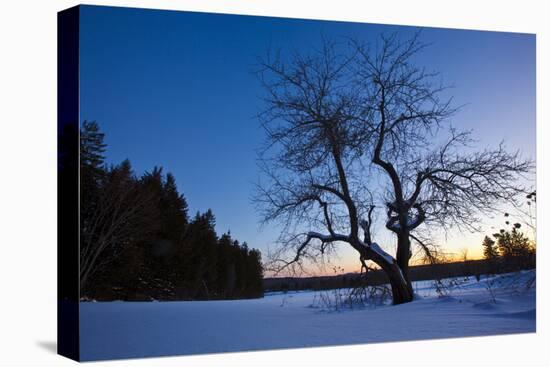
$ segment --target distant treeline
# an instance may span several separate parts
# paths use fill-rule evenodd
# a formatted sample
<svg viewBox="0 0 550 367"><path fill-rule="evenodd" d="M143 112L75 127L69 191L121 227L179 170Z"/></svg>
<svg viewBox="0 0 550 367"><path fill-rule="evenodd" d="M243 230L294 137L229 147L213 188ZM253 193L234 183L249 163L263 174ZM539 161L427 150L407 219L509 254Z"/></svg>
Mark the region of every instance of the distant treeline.
<svg viewBox="0 0 550 367"><path fill-rule="evenodd" d="M410 270L411 281L433 280L466 276L473 276L478 277L485 274L495 274L504 273L535 268L535 256L523 260L520 266L514 261L510 262L505 258L501 258L497 260L470 260L462 262L454 262L412 266ZM268 292L273 291L322 290L353 287L369 285L376 286L374 285L388 284L389 280L384 272L380 270L369 270L368 274L351 273L329 276L323 276L302 278L292 277L268 278L264 278L264 291Z"/></svg>
<svg viewBox="0 0 550 367"><path fill-rule="evenodd" d="M412 266L410 270L411 281L436 280L465 276L474 276L478 278L485 274L496 274L512 272L536 268L536 243L530 240L520 231L521 223L511 223L508 219L505 223L512 229L503 229L492 235L495 240L486 235L482 243L484 260L467 260L460 262L449 262L441 259L431 264ZM342 288L350 288L362 286L375 286L390 283L387 276L382 270L370 269L366 274L351 273L329 276L307 277L290 277L264 278L264 291L324 290ZM526 195L530 205L536 202L536 191ZM505 212L506 219L511 215Z"/></svg>
<svg viewBox="0 0 550 367"><path fill-rule="evenodd" d="M106 166L104 159L105 146L104 137L96 122L85 122L81 125L80 140L80 273L81 299L112 300L199 300L261 297L263 293L262 284L263 271L260 251L249 248L245 242L241 244L228 233L218 236L215 230L215 217L211 210L189 217L187 200L178 192L174 176L169 173L164 175L161 168L155 168L139 177L135 175L128 159L115 166Z"/></svg>

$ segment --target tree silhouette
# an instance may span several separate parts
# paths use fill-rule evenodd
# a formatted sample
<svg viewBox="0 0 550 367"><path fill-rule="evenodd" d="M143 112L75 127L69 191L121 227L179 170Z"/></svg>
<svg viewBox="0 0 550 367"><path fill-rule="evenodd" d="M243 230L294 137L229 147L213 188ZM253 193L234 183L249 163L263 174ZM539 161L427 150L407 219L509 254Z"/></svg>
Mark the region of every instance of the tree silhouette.
<svg viewBox="0 0 550 367"><path fill-rule="evenodd" d="M483 242L482 242L484 258L488 260L493 260L497 258L499 256L498 249L494 240L492 240L489 236L485 236Z"/></svg>
<svg viewBox="0 0 550 367"><path fill-rule="evenodd" d="M241 245L227 234L218 239L215 229L215 216L211 210L198 214L190 220L188 216L188 206L186 198L178 192L175 177L170 173L164 175L161 167L156 167L139 177L134 174L129 159L108 168L104 163L105 144L103 135L97 123L84 122L81 131L81 154L80 261L80 288L82 297L106 300L118 299L137 300L215 299L226 298L259 297L263 295L261 254L256 250L250 250L246 244Z"/></svg>
<svg viewBox="0 0 550 367"><path fill-rule="evenodd" d="M313 261L335 250L335 243L346 243L357 251L361 262L372 261L384 270L390 280L394 304L412 301L414 295L409 275L409 262L412 255L411 238L430 258L434 250L429 243L413 233L421 226L447 229L453 226L475 230L479 219L476 214L493 211L497 203L514 201L523 188L517 184L517 177L532 170L533 162L521 160L518 153L508 154L502 144L495 149L472 153L464 147L472 143L471 132L461 132L444 124L458 110L451 106L451 98L443 99L445 87L434 82L436 75L416 66L413 57L424 49L417 35L403 42L395 36L382 36L378 48L353 41L343 52L341 45L324 40L322 48L310 54L296 54L285 63L279 54L274 57L269 55L262 63L259 75L266 92L265 109L259 116L267 136L266 145L259 158L265 181L258 186L256 201L265 223L276 221L284 224L279 247L270 256L270 266L273 271L301 268L305 259ZM374 239L375 197L382 196L387 215L385 227L398 238L395 258L382 249ZM379 186L379 177L385 178Z"/></svg>

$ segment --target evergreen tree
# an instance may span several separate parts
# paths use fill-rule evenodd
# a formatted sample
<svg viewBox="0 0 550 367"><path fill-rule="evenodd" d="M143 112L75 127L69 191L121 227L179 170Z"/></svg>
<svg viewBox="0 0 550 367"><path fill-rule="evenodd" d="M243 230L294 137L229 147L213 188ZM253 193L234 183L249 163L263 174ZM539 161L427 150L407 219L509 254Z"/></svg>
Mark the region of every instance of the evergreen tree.
<svg viewBox="0 0 550 367"><path fill-rule="evenodd" d="M175 177L170 173L163 175L162 168L157 167L138 178L134 174L129 160L125 160L118 165L106 167L104 155L105 151L104 136L96 122L86 122L82 123L80 147L81 195L81 296L105 300L121 299L132 300L221 299L247 297L258 297L263 295L261 253L232 238L229 232L218 238L215 229L215 216L211 210L198 214L190 221L188 215L188 205L184 196L178 192ZM60 170L63 162L60 156Z"/></svg>
<svg viewBox="0 0 550 367"><path fill-rule="evenodd" d="M89 227L93 224L90 222L98 208L101 192L104 186L105 170L104 165L106 144L104 142L104 134L101 132L97 123L93 122L84 121L80 130L80 196L81 204L80 213L81 223L80 223L82 230L81 235L89 235Z"/></svg>
<svg viewBox="0 0 550 367"><path fill-rule="evenodd" d="M105 160L104 154L106 149L106 145L104 142L104 133L101 132L98 124L94 121L83 121L80 134L80 161L82 166L92 168L96 170L101 170Z"/></svg>
<svg viewBox="0 0 550 367"><path fill-rule="evenodd" d="M211 298L211 291L215 289L217 276L216 272L217 254L217 236L214 229L215 225L215 218L211 210L209 210L203 214L198 213L190 224L186 238L186 250L187 255L185 260L185 278L190 294L192 298Z"/></svg>
<svg viewBox="0 0 550 367"><path fill-rule="evenodd" d="M162 187L162 191L159 206L160 204L160 208L162 223L162 231L164 236L175 242L181 241L187 225L188 223L188 206L186 200L183 195L179 194L176 185L175 177L170 173L168 173Z"/></svg>
<svg viewBox="0 0 550 367"><path fill-rule="evenodd" d="M248 297L259 297L263 295L263 268L261 258L261 252L255 249L253 249L248 252L247 263L247 267L246 278L248 282L247 294L245 295Z"/></svg>
<svg viewBox="0 0 550 367"><path fill-rule="evenodd" d="M217 293L223 298L230 298L234 295L236 283L236 275L234 255L233 241L229 232L221 236L218 242L218 255L217 272L218 276L217 283Z"/></svg>
<svg viewBox="0 0 550 367"><path fill-rule="evenodd" d="M531 250L529 240L523 233L519 231L515 228L510 231L502 231L499 233L495 234L500 254L504 257L510 258L512 257L527 256Z"/></svg>
<svg viewBox="0 0 550 367"><path fill-rule="evenodd" d="M498 247L495 242L494 240L487 236L486 235L482 243L483 248L483 252L484 258L488 260L492 260L498 257L499 256L498 251Z"/></svg>
<svg viewBox="0 0 550 367"><path fill-rule="evenodd" d="M500 254L504 260L509 271L510 270L516 270L528 267L534 260L535 251L529 240L522 232L518 230L519 226L515 226L510 230L501 230L500 232L493 235L497 240L498 249Z"/></svg>

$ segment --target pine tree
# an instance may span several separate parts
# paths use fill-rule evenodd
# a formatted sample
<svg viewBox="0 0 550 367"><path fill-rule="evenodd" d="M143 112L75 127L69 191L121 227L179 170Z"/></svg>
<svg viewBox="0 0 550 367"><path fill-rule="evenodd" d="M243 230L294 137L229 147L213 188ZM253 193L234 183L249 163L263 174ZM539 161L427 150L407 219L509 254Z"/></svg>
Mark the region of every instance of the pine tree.
<svg viewBox="0 0 550 367"><path fill-rule="evenodd" d="M483 248L483 252L484 258L488 260L492 260L498 257L499 256L498 252L498 248L495 241L490 238L489 236L485 236L485 237L482 244Z"/></svg>
<svg viewBox="0 0 550 367"><path fill-rule="evenodd" d="M162 187L160 202L161 219L163 224L162 229L163 235L174 242L180 241L188 223L188 205L186 199L178 192L174 176L170 173L168 173Z"/></svg>
<svg viewBox="0 0 550 367"><path fill-rule="evenodd" d="M236 276L233 241L229 232L221 236L218 242L218 254L217 273L218 277L217 282L217 292L221 298L231 298L234 294L236 282Z"/></svg>
<svg viewBox="0 0 550 367"><path fill-rule="evenodd" d="M188 205L184 196L178 192L175 177L169 172L164 177L161 166L137 178L128 159L112 167L106 167L104 136L97 123L85 121L82 125L80 146L81 198L81 296L106 300L119 299L132 300L217 299L247 297L258 297L263 295L261 253L232 238L229 232L218 239L215 229L216 220L212 210L197 214L191 221L188 216Z"/></svg>
<svg viewBox="0 0 550 367"><path fill-rule="evenodd" d="M80 135L80 159L81 171L84 170L84 175L90 175L90 177L85 176L85 178L96 179L100 178L103 174L104 170L103 168L105 157L106 144L104 142L104 133L101 132L98 124L94 121L90 122L88 121L84 121L81 128Z"/></svg>
<svg viewBox="0 0 550 367"><path fill-rule="evenodd" d="M94 229L94 218L99 209L102 194L105 184L106 171L104 165L106 145L104 142L104 135L100 130L98 124L94 122L83 121L80 131L80 231L82 244L90 244L94 242L97 236L97 230Z"/></svg>
<svg viewBox="0 0 550 367"><path fill-rule="evenodd" d="M98 125L95 121L93 122L84 121L80 131L80 188L81 208L80 212L81 216L81 226L85 228L90 225L89 221L93 214L97 209L100 194L105 176L104 160L105 160L104 154L107 146L104 142L104 135L100 130Z"/></svg>
<svg viewBox="0 0 550 367"><path fill-rule="evenodd" d="M520 227L514 226L511 231L501 230L500 232L493 235L497 240L498 249L500 254L507 264L510 270L515 270L529 266L531 259L534 254L534 249L529 240L522 232L517 229Z"/></svg>
<svg viewBox="0 0 550 367"><path fill-rule="evenodd" d="M208 299L213 296L212 292L216 287L216 283L217 275L216 271L217 257L217 245L218 241L215 229L215 218L211 210L209 210L203 214L197 213L195 217L189 225L186 237L186 250L185 263L181 265L185 266L185 279L191 299Z"/></svg>
<svg viewBox="0 0 550 367"><path fill-rule="evenodd" d="M246 276L248 284L246 295L248 297L259 297L263 295L263 268L261 260L261 252L255 249L253 249L248 252L247 261L247 272Z"/></svg>

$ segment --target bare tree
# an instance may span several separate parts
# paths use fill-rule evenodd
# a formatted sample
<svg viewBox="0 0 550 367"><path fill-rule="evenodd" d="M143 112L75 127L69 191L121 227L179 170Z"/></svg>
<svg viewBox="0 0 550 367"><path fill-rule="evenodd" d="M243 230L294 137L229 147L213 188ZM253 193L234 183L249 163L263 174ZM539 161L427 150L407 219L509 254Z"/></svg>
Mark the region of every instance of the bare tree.
<svg viewBox="0 0 550 367"><path fill-rule="evenodd" d="M445 88L431 84L434 75L412 65L412 57L423 48L416 37L403 43L394 36L382 39L381 46L373 51L366 46L355 42L343 52L338 52L341 46L325 41L322 48L309 55L295 54L290 61L282 62L280 56L266 58L259 73L267 94L265 101L267 108L259 115L268 139L260 157L260 164L266 180L258 186L256 201L266 223L274 221L283 223L280 245L271 255L271 271L302 267L304 260L315 260L336 250L337 244L346 243L356 250L363 265L370 260L384 270L390 280L394 305L413 300L413 291L408 273L412 238L427 255L435 258L434 246L422 236L412 234L422 223L437 224L445 228L455 224L472 228L476 220L474 214L492 209L498 201L511 200L521 188L516 185L516 175L531 170L531 162L520 161L517 154L509 155L501 145L497 150L478 153L462 153L460 147L470 142L469 134L450 129L450 138L437 149L433 149L435 137L445 120L455 112L449 100L443 102L438 96ZM375 192L379 190L374 169L379 169L389 180L389 188L384 193L387 216L386 227L397 236L397 250L395 259L374 241Z"/></svg>
<svg viewBox="0 0 550 367"><path fill-rule="evenodd" d="M154 194L142 186L140 181L134 178L128 161L124 161L120 166L110 169L107 173L106 182L99 195L97 206L91 218L86 224L81 226L80 271L80 288L84 289L91 276L101 267L111 262L135 240L147 240L147 236L157 225L154 201Z"/></svg>
<svg viewBox="0 0 550 367"><path fill-rule="evenodd" d="M406 280L392 257L373 241L371 232L374 207L368 200L370 196L362 176L352 172L363 171L361 156L367 151L363 141L368 141L368 136L360 136L365 132L360 101L350 78L349 67L355 55L348 57L337 54L334 45L325 42L323 49L313 56L295 55L290 65L283 64L278 57L265 61L260 74L268 94L266 101L268 107L260 116L267 135L267 146L260 158L268 183L258 187L257 202L266 222L277 220L284 222L285 228L281 236L281 246L271 257L271 270L279 271L289 267L301 266L303 259L315 259L333 250L336 243L347 243L357 251L361 261L372 260L388 274L391 283L394 303L402 303L412 298Z"/></svg>
<svg viewBox="0 0 550 367"><path fill-rule="evenodd" d="M465 262L469 260L469 249L466 247L464 247L460 249L459 254L459 259L464 262Z"/></svg>
<svg viewBox="0 0 550 367"><path fill-rule="evenodd" d="M445 123L458 111L452 105L452 98L443 98L447 88L436 81L437 73L430 73L414 64L414 56L426 46L419 41L418 32L413 38L402 42L395 35L381 38L380 46L373 51L367 46L354 42L359 56L355 68L361 87L364 109L370 111L365 129L372 133L368 136L374 143L372 154L372 163L380 168L390 181L388 194L386 227L396 235L398 243L396 257L397 263L410 285L408 270L411 253L411 233L423 223L445 229L455 226L463 229L478 230L479 214L495 211L504 202L515 204L517 195L526 191L518 182L521 175L531 172L534 167L532 161L520 159L519 152L509 154L502 143L493 150L472 151L471 146L474 142L471 131L458 131Z"/></svg>

